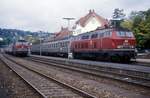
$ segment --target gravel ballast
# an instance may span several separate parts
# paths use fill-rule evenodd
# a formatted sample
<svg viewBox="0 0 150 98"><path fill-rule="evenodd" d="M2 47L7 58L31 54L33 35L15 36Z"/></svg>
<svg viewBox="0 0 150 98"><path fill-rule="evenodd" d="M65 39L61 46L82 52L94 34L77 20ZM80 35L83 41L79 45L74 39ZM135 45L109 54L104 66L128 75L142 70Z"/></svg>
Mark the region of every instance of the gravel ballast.
<svg viewBox="0 0 150 98"><path fill-rule="evenodd" d="M23 80L14 72L0 60L0 98L41 98L41 96L30 86Z"/></svg>

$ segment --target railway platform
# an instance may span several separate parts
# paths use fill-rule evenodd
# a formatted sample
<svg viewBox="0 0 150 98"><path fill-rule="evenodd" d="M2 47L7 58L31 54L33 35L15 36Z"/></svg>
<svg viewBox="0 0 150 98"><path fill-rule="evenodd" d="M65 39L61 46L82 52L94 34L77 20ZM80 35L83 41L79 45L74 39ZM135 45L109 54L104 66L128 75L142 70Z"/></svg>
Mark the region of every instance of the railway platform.
<svg viewBox="0 0 150 98"><path fill-rule="evenodd" d="M150 67L150 59L142 59L138 58L137 57L136 62L145 63L149 64Z"/></svg>
<svg viewBox="0 0 150 98"><path fill-rule="evenodd" d="M33 57L37 57L49 59L54 60L58 60L64 62L68 62L74 64L76 63L77 64L92 65L94 65L102 67L114 68L128 70L141 72L145 73L149 73L150 75L150 67L148 66L141 66L143 65L139 66L141 65L126 64L114 63L108 62L104 62L92 61L84 60L70 59L65 58L53 57L44 56L34 55L30 55ZM138 59L138 61L143 61L144 62L144 61L149 62L150 62L150 60L143 59L143 60L142 59Z"/></svg>

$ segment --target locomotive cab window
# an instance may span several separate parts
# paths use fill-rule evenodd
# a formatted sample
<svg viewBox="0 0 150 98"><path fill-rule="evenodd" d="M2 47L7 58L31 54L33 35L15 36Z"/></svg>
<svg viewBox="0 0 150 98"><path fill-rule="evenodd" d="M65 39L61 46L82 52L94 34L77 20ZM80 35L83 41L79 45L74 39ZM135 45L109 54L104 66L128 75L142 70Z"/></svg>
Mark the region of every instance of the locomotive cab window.
<svg viewBox="0 0 150 98"><path fill-rule="evenodd" d="M126 36L125 32L121 31L118 31L117 34L117 36L121 36L122 37Z"/></svg>
<svg viewBox="0 0 150 98"><path fill-rule="evenodd" d="M133 33L131 32L126 32L126 36L130 37L134 37Z"/></svg>

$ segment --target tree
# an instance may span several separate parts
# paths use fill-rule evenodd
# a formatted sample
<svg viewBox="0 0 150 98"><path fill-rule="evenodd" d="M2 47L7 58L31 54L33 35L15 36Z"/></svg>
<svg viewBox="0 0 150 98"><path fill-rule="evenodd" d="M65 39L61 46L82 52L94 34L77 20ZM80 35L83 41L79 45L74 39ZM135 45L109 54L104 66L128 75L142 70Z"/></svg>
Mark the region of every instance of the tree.
<svg viewBox="0 0 150 98"><path fill-rule="evenodd" d="M130 30L132 30L133 24L134 23L130 20L123 20L125 21L121 22L120 26L123 28Z"/></svg>
<svg viewBox="0 0 150 98"><path fill-rule="evenodd" d="M150 9L147 10L147 11L131 12L130 17L129 19L133 22L132 29L132 30L134 33L137 40L137 46L139 47L146 48L150 48L150 43L149 45L150 41Z"/></svg>
<svg viewBox="0 0 150 98"><path fill-rule="evenodd" d="M112 20L112 25L115 27L120 27L120 23L124 20L125 14L123 13L123 9L116 8L116 10L115 8L113 13Z"/></svg>
<svg viewBox="0 0 150 98"><path fill-rule="evenodd" d="M121 20L124 19L125 15L123 12L125 10L117 8L115 9L114 10L113 15L113 19Z"/></svg>

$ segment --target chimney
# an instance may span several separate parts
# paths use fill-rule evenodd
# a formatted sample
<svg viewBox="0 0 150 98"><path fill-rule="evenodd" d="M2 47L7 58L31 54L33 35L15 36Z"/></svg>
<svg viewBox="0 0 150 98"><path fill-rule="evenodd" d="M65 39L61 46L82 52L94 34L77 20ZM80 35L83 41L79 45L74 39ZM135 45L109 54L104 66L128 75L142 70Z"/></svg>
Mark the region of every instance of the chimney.
<svg viewBox="0 0 150 98"><path fill-rule="evenodd" d="M92 13L92 10L90 8L89 13Z"/></svg>
<svg viewBox="0 0 150 98"><path fill-rule="evenodd" d="M62 25L61 28L62 31L64 29Z"/></svg>
<svg viewBox="0 0 150 98"><path fill-rule="evenodd" d="M93 8L92 12L94 13L95 12Z"/></svg>

